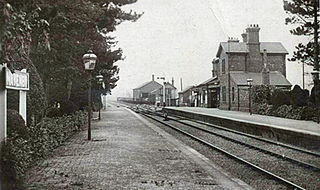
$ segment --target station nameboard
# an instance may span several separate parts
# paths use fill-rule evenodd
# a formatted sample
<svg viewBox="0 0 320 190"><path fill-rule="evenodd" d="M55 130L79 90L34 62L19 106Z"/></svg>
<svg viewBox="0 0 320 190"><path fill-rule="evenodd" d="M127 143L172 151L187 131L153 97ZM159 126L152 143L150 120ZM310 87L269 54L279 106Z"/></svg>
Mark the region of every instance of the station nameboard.
<svg viewBox="0 0 320 190"><path fill-rule="evenodd" d="M5 70L6 71L5 78L5 84L7 89L22 90L29 90L29 73L23 72L25 70L20 71L16 70L15 71L13 74L7 67Z"/></svg>

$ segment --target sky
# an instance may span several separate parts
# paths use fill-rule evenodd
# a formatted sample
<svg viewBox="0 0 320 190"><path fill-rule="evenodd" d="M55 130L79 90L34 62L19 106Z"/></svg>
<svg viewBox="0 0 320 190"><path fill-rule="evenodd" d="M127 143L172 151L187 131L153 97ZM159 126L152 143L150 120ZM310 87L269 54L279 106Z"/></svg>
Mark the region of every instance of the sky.
<svg viewBox="0 0 320 190"><path fill-rule="evenodd" d="M311 37L299 37L291 35L289 31L293 26L285 25L285 19L287 15L283 9L283 0L277 0L189 0L138 0L137 3L124 7L125 10L131 10L144 13L142 17L136 22L125 22L119 25L116 31L111 34L118 40L118 47L122 48L126 60L116 62L120 69L118 85L112 92L112 97L132 97L132 89L145 82L150 81L153 73L157 77L166 77L166 81L170 81L174 78L176 88L180 91L180 77L184 88L191 85L197 85L211 77L212 66L211 61L215 58L220 42L227 41L228 37L237 37L241 41L241 35L245 29L250 24L259 24L260 28L260 41L269 42L281 42L290 54L286 58L291 57L296 45L300 42L305 42L311 39ZM302 65L297 63L286 61L287 73L287 78L293 85L298 84L302 87ZM307 84L311 82L311 76L307 73L306 78L306 88L312 88ZM306 66L306 71L310 71L313 69Z"/></svg>

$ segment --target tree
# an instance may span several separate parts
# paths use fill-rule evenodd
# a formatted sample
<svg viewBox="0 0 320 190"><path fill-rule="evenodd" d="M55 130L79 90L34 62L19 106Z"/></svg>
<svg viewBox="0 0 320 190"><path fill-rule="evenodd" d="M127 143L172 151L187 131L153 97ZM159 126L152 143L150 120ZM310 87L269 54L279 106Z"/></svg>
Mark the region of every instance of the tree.
<svg viewBox="0 0 320 190"><path fill-rule="evenodd" d="M41 15L49 24L50 36L49 40L50 44L50 51L39 46L34 45L31 54L32 59L40 72L42 78L44 82L49 102L52 105L70 100L82 108L87 102L87 74L84 70L82 62L82 56L88 49L92 49L98 58L96 68L93 74L94 76L100 74L104 75L104 82L107 89L101 89L93 80L93 97L100 97L100 94L110 93L119 79L118 75L119 69L114 63L119 60L123 59L121 48L113 49L117 43L114 38L109 36L108 33L114 31L119 24L124 21L135 21L142 15L131 11L127 13L121 9L121 6L137 2L134 0L112 0L108 1L98 0L92 0L82 1L76 0L64 1L44 0L40 6L42 10ZM34 35L40 35L35 32Z"/></svg>
<svg viewBox="0 0 320 190"><path fill-rule="evenodd" d="M31 86L28 95L28 113L30 116L43 115L43 110L47 108L47 99L50 106L55 106L61 103L76 104L75 107L82 107L86 106L87 100L87 84L88 86L87 74L84 70L82 62L82 56L91 48L98 57L98 61L94 75L103 74L106 89L101 89L94 81L93 90L93 95L99 98L101 94L110 93L119 79L118 75L119 69L114 63L119 60L123 59L121 48L115 49L117 42L114 37L110 37L109 33L115 30L117 25L125 21L136 21L141 15L132 11L126 12L122 10L122 6L134 3L138 0L70 0L66 1L46 0L0 0L0 7L2 11L0 25L0 47L1 63L8 63L9 69L15 69L28 68L30 73L30 78Z"/></svg>
<svg viewBox="0 0 320 190"><path fill-rule="evenodd" d="M317 5L317 9L319 9L319 0L288 0L284 0L284 8L285 12L290 16L286 18L285 23L294 25L295 27L294 29L290 30L291 34L301 36L313 36L316 28L318 28L319 22L315 23L315 13L314 9L315 1ZM296 51L293 52L293 57L288 60L293 61L299 61L309 65L314 65L314 52L315 54L314 47L315 47L314 38L306 44L300 43L296 46Z"/></svg>
<svg viewBox="0 0 320 190"><path fill-rule="evenodd" d="M5 2L0 1L0 7L2 11L0 25L0 56L1 54L0 63L7 63L9 69L13 71L15 69L19 70L25 68L27 69L30 74L30 90L27 95L27 104L28 122L34 121L42 117L46 104L46 100L45 98L43 84L39 74L30 57L31 42L34 40L46 41L45 36L43 35L32 38L31 34L33 30L37 30L42 33L46 32L47 22L39 17L39 13L40 9L32 3L32 0L28 0L28 3L25 4L21 1L12 1L14 0ZM28 12L24 9L28 9Z"/></svg>

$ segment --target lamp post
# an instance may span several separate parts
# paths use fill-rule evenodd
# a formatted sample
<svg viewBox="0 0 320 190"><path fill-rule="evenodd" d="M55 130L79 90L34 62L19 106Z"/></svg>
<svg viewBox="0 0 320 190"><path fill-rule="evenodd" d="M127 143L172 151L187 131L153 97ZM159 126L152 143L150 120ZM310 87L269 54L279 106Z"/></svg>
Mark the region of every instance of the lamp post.
<svg viewBox="0 0 320 190"><path fill-rule="evenodd" d="M247 79L247 83L249 87L249 111L250 115L252 115L251 100L251 90L253 83L253 79Z"/></svg>
<svg viewBox="0 0 320 190"><path fill-rule="evenodd" d="M163 107L165 104L165 77L157 77L157 79L162 79L163 81Z"/></svg>
<svg viewBox="0 0 320 190"><path fill-rule="evenodd" d="M100 74L96 76L97 81L98 79L99 88L99 90L103 82L103 76ZM101 120L101 99L100 100L98 106L99 104L99 112L98 119ZM101 98L101 94L100 93L100 98Z"/></svg>
<svg viewBox="0 0 320 190"><path fill-rule="evenodd" d="M93 54L92 50L90 50L85 54L84 54L82 59L84 64L85 70L89 72L89 81L88 98L88 140L91 140L91 87L92 75L92 71L94 70L97 58L98 57L94 54Z"/></svg>

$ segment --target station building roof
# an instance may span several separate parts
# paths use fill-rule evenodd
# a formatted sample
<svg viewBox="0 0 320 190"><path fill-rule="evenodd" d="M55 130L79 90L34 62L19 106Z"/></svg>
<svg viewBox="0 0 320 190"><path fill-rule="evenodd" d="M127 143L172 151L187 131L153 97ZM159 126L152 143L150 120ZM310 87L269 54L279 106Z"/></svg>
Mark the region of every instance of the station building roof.
<svg viewBox="0 0 320 190"><path fill-rule="evenodd" d="M216 56L219 57L219 54L220 56L222 50L227 53L249 53L248 47L247 43L243 42L221 42ZM288 54L288 52L282 44L283 43L277 42L260 42L260 51L262 54L265 48L267 51L267 53L278 54Z"/></svg>
<svg viewBox="0 0 320 190"><path fill-rule="evenodd" d="M240 71L231 71L230 74L231 80L237 84L239 86L247 86L247 79L253 79L253 85L262 85L262 73L255 73ZM270 71L269 75L270 79L270 85L272 86L276 86L291 87L292 85L280 72L276 71Z"/></svg>

